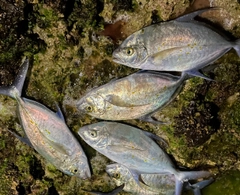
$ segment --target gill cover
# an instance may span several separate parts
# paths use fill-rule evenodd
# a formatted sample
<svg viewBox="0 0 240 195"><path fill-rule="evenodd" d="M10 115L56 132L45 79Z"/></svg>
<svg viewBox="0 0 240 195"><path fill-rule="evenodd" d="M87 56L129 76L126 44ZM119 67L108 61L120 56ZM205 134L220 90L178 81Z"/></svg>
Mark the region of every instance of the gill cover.
<svg viewBox="0 0 240 195"><path fill-rule="evenodd" d="M105 100L101 95L95 94L91 94L93 95L88 96L78 103L77 106L79 109L80 110L91 115L96 116L104 114L105 110L106 102L105 104Z"/></svg>

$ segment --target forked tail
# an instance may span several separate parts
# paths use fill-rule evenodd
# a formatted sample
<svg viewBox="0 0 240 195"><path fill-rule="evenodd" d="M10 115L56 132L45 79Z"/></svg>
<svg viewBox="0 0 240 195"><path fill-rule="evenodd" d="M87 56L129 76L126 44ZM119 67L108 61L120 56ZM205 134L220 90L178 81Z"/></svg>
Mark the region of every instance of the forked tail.
<svg viewBox="0 0 240 195"><path fill-rule="evenodd" d="M240 39L237 39L235 42L234 46L233 47L236 51L239 57L240 57Z"/></svg>
<svg viewBox="0 0 240 195"><path fill-rule="evenodd" d="M183 183L188 181L191 180L196 180L202 178L209 177L211 175L210 172L206 171L178 171L176 175L175 174L176 178L175 195L181 195L181 192L183 187Z"/></svg>
<svg viewBox="0 0 240 195"><path fill-rule="evenodd" d="M188 185L187 189L191 189L193 191L194 195L201 195L201 189L202 189L211 184L214 180L213 178L209 178L211 179L201 181L194 184L189 184L189 187Z"/></svg>
<svg viewBox="0 0 240 195"><path fill-rule="evenodd" d="M20 97L22 92L22 90L27 73L29 65L29 61L28 58L25 58L23 63L12 85L8 86L1 86L0 89L0 94L12 97L12 98L16 99L16 97Z"/></svg>

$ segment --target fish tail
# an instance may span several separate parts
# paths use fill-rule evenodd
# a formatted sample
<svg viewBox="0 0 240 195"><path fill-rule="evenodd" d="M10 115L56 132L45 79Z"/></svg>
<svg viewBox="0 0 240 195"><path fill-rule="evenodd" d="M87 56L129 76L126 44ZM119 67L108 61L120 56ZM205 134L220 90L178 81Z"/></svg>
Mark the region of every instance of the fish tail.
<svg viewBox="0 0 240 195"><path fill-rule="evenodd" d="M176 178L175 193L175 195L181 195L181 192L183 187L183 183L189 180L196 180L201 178L208 177L210 176L210 172L206 171L177 171L176 175L175 173Z"/></svg>
<svg viewBox="0 0 240 195"><path fill-rule="evenodd" d="M0 89L0 94L8 96L13 98L16 99L16 98L21 96L23 86L27 73L29 65L29 61L28 58L25 58L23 63L12 85L5 87L7 86L1 86Z"/></svg>
<svg viewBox="0 0 240 195"><path fill-rule="evenodd" d="M202 189L211 184L214 180L213 178L208 179L210 180L205 180L198 182L194 184L189 184L189 188L192 189L192 190L194 194L195 195L201 195L201 189ZM188 190L188 187L187 188Z"/></svg>
<svg viewBox="0 0 240 195"><path fill-rule="evenodd" d="M239 57L240 57L240 39L237 39L235 42L234 46L233 47L236 51Z"/></svg>

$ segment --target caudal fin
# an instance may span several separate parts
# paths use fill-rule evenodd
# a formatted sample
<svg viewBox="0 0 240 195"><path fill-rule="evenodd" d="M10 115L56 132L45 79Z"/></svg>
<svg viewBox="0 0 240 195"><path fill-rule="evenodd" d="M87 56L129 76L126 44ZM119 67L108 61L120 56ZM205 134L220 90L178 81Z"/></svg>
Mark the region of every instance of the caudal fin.
<svg viewBox="0 0 240 195"><path fill-rule="evenodd" d="M205 180L198 182L194 184L190 184L190 188L191 188L194 194L195 195L201 195L201 189L202 189L207 186L211 184L214 180L213 178L208 179L210 180Z"/></svg>
<svg viewBox="0 0 240 195"><path fill-rule="evenodd" d="M12 97L12 98L16 98L16 96L21 96L23 86L27 73L29 65L29 61L28 58L25 58L23 63L13 83L11 86L1 86L0 89L0 94Z"/></svg>
<svg viewBox="0 0 240 195"><path fill-rule="evenodd" d="M196 180L201 178L208 177L211 175L210 172L206 171L178 171L176 175L175 174L176 178L175 193L175 195L181 195L181 192L183 187L183 183L188 181L191 180Z"/></svg>
<svg viewBox="0 0 240 195"><path fill-rule="evenodd" d="M235 41L235 45L233 47L236 51L239 57L240 57L240 39L238 39Z"/></svg>

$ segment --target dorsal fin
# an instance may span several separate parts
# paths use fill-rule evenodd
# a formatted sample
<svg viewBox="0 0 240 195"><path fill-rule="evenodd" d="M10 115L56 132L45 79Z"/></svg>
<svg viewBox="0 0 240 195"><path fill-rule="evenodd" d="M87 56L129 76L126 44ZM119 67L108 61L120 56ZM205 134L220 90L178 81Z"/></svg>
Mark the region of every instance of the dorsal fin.
<svg viewBox="0 0 240 195"><path fill-rule="evenodd" d="M188 14L186 14L175 19L173 20L180 22L188 22L194 20L195 17L207 11L212 10L217 10L220 8L207 8L199 10L198 10Z"/></svg>

